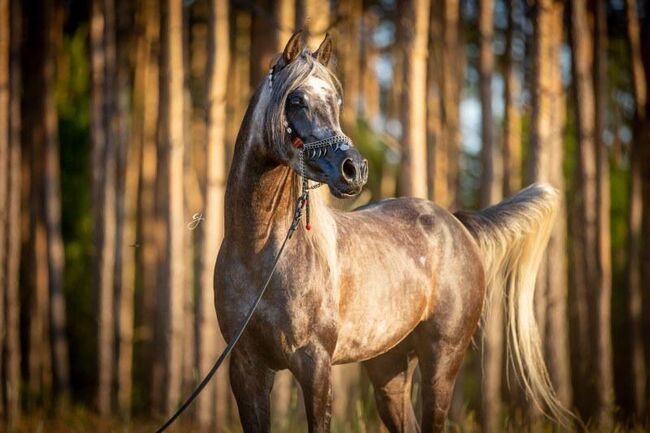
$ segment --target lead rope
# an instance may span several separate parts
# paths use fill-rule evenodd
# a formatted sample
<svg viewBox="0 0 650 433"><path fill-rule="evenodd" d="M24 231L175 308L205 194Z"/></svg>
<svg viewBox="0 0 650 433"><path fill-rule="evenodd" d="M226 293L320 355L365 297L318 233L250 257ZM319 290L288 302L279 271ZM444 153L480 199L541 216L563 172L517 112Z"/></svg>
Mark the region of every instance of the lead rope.
<svg viewBox="0 0 650 433"><path fill-rule="evenodd" d="M303 207L308 206L308 193L309 189L304 189L302 194L297 198L293 219L274 261L270 272L262 288L246 316L238 331L219 357L208 373L190 395L177 410L155 433L160 433L166 430L187 408L206 386L225 360L225 359L231 352L243 333L249 323L269 284L278 264L280 258L288 241L296 230L302 217L302 211Z"/></svg>

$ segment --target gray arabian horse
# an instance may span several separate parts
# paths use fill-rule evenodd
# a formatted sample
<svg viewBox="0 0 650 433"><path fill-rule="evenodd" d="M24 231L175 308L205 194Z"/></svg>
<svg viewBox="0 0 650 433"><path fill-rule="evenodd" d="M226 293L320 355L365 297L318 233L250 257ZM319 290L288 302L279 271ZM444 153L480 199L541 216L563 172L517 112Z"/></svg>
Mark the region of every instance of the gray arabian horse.
<svg viewBox="0 0 650 433"><path fill-rule="evenodd" d="M334 364L362 362L372 382L380 417L391 432L439 432L443 430L455 379L492 289L494 302L505 302L508 320L508 349L521 382L533 400L556 420L567 420L569 413L561 407L552 390L542 356L533 307L535 277L558 207L558 193L547 185L534 185L490 208L474 213L452 214L429 201L411 198L388 199L348 212L328 208L315 193L310 199L312 227L299 226L282 256L265 295L230 358L230 381L245 433L270 432L270 395L276 370L289 369L301 385L310 433L329 432L332 394L331 369ZM293 218L296 200L300 194L301 174L312 181L326 183L334 197L349 197L358 194L367 180L367 162L341 132L339 121L342 88L327 66L333 47L328 36L314 53L304 47L300 33L294 35L269 74L253 96L237 138L225 196L225 234L216 264L215 300L220 328L226 340L231 341L267 277ZM419 426L411 402L411 376L417 363L421 371L422 420ZM329 145L310 152L300 147L329 139Z"/></svg>

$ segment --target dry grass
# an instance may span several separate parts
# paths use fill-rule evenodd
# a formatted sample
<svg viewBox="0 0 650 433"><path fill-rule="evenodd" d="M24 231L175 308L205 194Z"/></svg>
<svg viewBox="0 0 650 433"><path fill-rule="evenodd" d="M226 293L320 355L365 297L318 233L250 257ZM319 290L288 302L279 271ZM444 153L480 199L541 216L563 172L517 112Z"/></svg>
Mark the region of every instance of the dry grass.
<svg viewBox="0 0 650 433"><path fill-rule="evenodd" d="M17 427L10 430L5 425L0 425L0 433L152 433L159 427L161 420L139 418L126 422L115 419L104 419L99 417L94 413L82 408L75 408L56 417L40 413L24 416ZM332 419L332 433L385 433L386 429L379 422L374 411L366 409L361 402L356 406L356 415L348 419ZM307 431L304 415L301 411L294 411L285 421L283 426L275 422L272 431L276 433L303 433ZM553 433L558 432L557 428L548 422L541 420L534 423L525 425L513 424L504 431L515 433ZM480 433L480 428L474 414L470 413L460 422L449 421L447 427L447 433ZM171 433L207 433L208 430L202 430L188 421L182 419L167 431ZM209 430L212 433L242 433L238 420L233 420L227 425L222 425L218 430ZM630 429L618 424L612 433L642 433L650 431L642 426ZM590 433L605 433L590 428Z"/></svg>

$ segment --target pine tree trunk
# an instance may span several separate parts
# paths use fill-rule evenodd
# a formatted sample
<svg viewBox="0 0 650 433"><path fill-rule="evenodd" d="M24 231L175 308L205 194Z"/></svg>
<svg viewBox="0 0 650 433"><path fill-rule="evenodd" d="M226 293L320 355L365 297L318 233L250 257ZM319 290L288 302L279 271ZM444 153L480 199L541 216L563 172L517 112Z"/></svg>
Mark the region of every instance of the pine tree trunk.
<svg viewBox="0 0 650 433"><path fill-rule="evenodd" d="M24 208L29 209L29 221L26 258L30 272L27 277L28 287L20 301L23 308L21 312L28 334L25 352L27 370L26 389L28 396L48 395L51 390L52 375L49 330L49 281L47 238L45 222L44 196L44 179L45 165L44 158L30 158L25 160L23 177L30 187L29 191L25 191ZM24 100L31 103L23 105L21 114L25 120L22 130L25 149L25 153L32 155L45 155L44 105L43 103L44 85L41 72L45 56L44 37L38 32L25 32L25 51L32 55L23 58L22 76ZM45 18L39 0L33 0L25 5L25 9L34 10L33 14L23 14L26 27L44 28Z"/></svg>
<svg viewBox="0 0 650 433"><path fill-rule="evenodd" d="M650 110L650 95L648 88L650 81L650 40L647 36L650 32L650 20L646 14L641 31L641 35L645 35L641 42L641 50L643 62L643 73L645 80L645 115L641 124L639 140L640 156L641 188L643 200L643 209L641 227L644 241L641 247L641 283L643 298L644 335L650 335L650 243L646 240L650 238L650 118L648 114ZM646 377L646 415L648 402L650 401L650 373ZM645 362L646 366L650 365L650 344L645 345Z"/></svg>
<svg viewBox="0 0 650 433"><path fill-rule="evenodd" d="M181 400L182 360L184 265L183 260L183 240L185 227L183 215L183 155L184 147L183 138L184 134L183 119L184 110L183 65L183 4L181 0L167 0L162 22L164 68L166 75L164 82L166 87L165 100L161 100L161 105L166 112L167 125L164 129L166 177L165 186L166 200L165 214L167 237L166 242L165 279L163 283L163 298L166 335L164 340L165 354L165 395L162 409L167 412L171 412Z"/></svg>
<svg viewBox="0 0 650 433"><path fill-rule="evenodd" d="M135 70L132 97L134 106L132 110L129 103L130 89L129 75L131 71L129 59L130 49L128 35L129 19L132 15L127 1L118 1L118 16L121 22L118 40L118 64L117 85L118 89L117 122L119 126L119 149L118 216L116 274L117 278L115 303L117 328L117 351L116 368L117 390L117 406L120 416L125 419L129 419L131 410L132 379L133 361L134 298L136 270L137 216L138 186L140 177L142 133L142 104L144 81L142 65L145 47L143 38L138 39L135 54L138 65ZM128 115L133 113L133 123L128 123Z"/></svg>
<svg viewBox="0 0 650 433"><path fill-rule="evenodd" d="M549 242L540 273L543 277L543 284L539 289L545 293L546 302L544 338L545 354L550 378L559 399L566 407L572 407L572 394L567 313L568 284L567 277L567 232L566 223L567 219L565 203L562 199L556 221ZM563 168L564 158L563 134L566 115L566 101L563 93L560 57L563 40L563 24L564 4L556 1L553 6L552 13L551 49L550 90L550 97L551 136L537 143L545 143L548 150L547 167L547 180L564 195L565 187Z"/></svg>
<svg viewBox="0 0 650 433"><path fill-rule="evenodd" d="M426 81L430 1L404 0L404 14L399 24L404 32L405 52L404 73L402 83L402 93L401 98L402 110L402 166L400 176L401 195L423 198L427 198L426 141Z"/></svg>
<svg viewBox="0 0 650 433"><path fill-rule="evenodd" d="M597 348L596 353L598 380L598 393L601 399L599 420L601 428L608 431L613 429L614 393L613 353L611 332L612 282L610 224L610 178L608 149L603 140L606 125L607 95L607 66L606 62L607 38L607 6L605 2L595 2L591 4L594 9L594 56L595 132L594 138L596 149L596 229L597 281L594 311L596 315Z"/></svg>
<svg viewBox="0 0 650 433"><path fill-rule="evenodd" d="M363 2L359 0L351 0L339 3L337 15L342 21L341 25L336 27L340 29L335 37L336 42L335 47L337 51L341 72L340 77L345 95L345 99L342 109L341 116L344 127L354 128L358 113L360 88L360 83L361 29L363 10Z"/></svg>
<svg viewBox="0 0 650 433"><path fill-rule="evenodd" d="M304 27L307 33L307 44L310 49L315 50L321 42L330 25L330 6L328 1L316 0L300 0L302 12L302 16L297 17L302 21L296 26L300 28Z"/></svg>
<svg viewBox="0 0 650 433"><path fill-rule="evenodd" d="M586 414L595 416L603 429L608 430L611 425L611 413L613 401L613 381L611 368L611 337L609 333L609 322L604 323L603 300L607 297L599 267L599 217L598 192L600 188L598 184L598 151L595 92L593 76L593 40L590 28L586 0L574 0L571 4L571 20L574 76L578 132L578 179L577 184L581 199L579 206L581 218L579 240L582 251L580 257L576 257L576 271L583 274L588 289L596 293L584 293L585 297L578 300L589 306L589 341L596 344L590 347L590 354L581 356L592 360L593 366L588 370L592 381L593 390L589 392L595 400L585 404Z"/></svg>
<svg viewBox="0 0 650 433"><path fill-rule="evenodd" d="M642 224L643 202L640 169L642 153L642 143L649 144L646 138L648 133L644 129L647 121L646 104L646 84L641 56L640 33L635 0L626 0L627 35L630 52L631 66L631 73L634 91L635 104L634 137L631 144L630 159L630 178L628 222L628 296L627 303L630 332L630 346L631 350L630 365L626 365L630 372L632 392L631 399L634 405L634 414L638 420L643 420L646 412L646 395L647 367L644 357L645 345L643 333L641 272L640 251L642 239Z"/></svg>
<svg viewBox="0 0 650 433"><path fill-rule="evenodd" d="M277 5L275 0L262 0L254 3L251 9L252 21L251 26L251 40L252 38L250 57L250 87L255 90L267 74L277 53L282 51L276 51L278 44L276 40L279 36L278 32L274 31L274 19L277 15Z"/></svg>
<svg viewBox="0 0 650 433"><path fill-rule="evenodd" d="M520 92L518 80L515 70L517 61L514 59L513 44L519 33L515 27L514 12L514 0L507 0L507 19L505 65L504 77L505 85L505 113L503 137L503 179L505 195L510 195L521 188L521 122L519 108L516 102Z"/></svg>
<svg viewBox="0 0 650 433"><path fill-rule="evenodd" d="M447 146L448 158L448 203L455 208L460 208L459 196L460 184L461 153L462 139L460 128L460 111L461 93L463 86L459 77L464 77L465 58L464 45L461 40L460 9L460 0L443 0L444 22L443 49L442 53L443 93L443 104L442 109L444 137L444 142Z"/></svg>
<svg viewBox="0 0 650 433"><path fill-rule="evenodd" d="M115 106L113 97L115 89L113 81L115 74L115 8L112 0L103 1L95 0L91 7L91 63L92 71L91 112L93 151L94 200L97 256L96 261L97 316L98 318L97 359L98 365L97 406L101 415L108 415L112 409L112 389L115 372L115 364L114 339L115 335L114 306L115 241L116 233L116 166L117 152L112 121Z"/></svg>
<svg viewBox="0 0 650 433"><path fill-rule="evenodd" d="M492 95L491 86L494 64L494 56L492 47L493 37L493 2L488 0L480 2L479 13L479 86L481 105L481 128L482 148L481 153L482 167L480 201L481 207L486 207L494 204L502 198L502 162L500 150L494 137L492 111ZM504 348L503 343L504 326L503 321L503 307L499 300L499 296L495 295L492 301L486 305L486 318L482 327L483 339L483 367L481 397L482 419L484 431L490 433L500 431L501 409L502 404L501 387Z"/></svg>
<svg viewBox="0 0 650 433"><path fill-rule="evenodd" d="M44 96L43 94L45 131L45 176L44 181L47 235L49 278L49 312L53 375L53 386L57 407L66 401L69 385L69 366L66 333L66 313L63 289L64 254L61 230L61 206L58 125L58 118L55 99L56 59L58 47L62 43L63 31L63 11L59 2L44 1L43 5L47 29L44 33L45 55L43 66Z"/></svg>
<svg viewBox="0 0 650 433"><path fill-rule="evenodd" d="M141 3L142 13L142 29L144 50L142 64L136 62L136 75L142 73L144 83L141 120L142 140L141 172L139 206L139 225L141 229L141 238L134 248L140 248L139 267L142 275L141 316L136 318L136 327L142 330L143 337L142 348L143 386L151 400L147 403L149 408L154 408L153 401L161 396L153 393L162 360L155 356L156 351L154 347L155 325L158 291L158 269L160 245L156 207L156 195L155 186L157 175L158 156L157 151L157 131L159 100L159 10L158 1L146 0Z"/></svg>
<svg viewBox="0 0 650 433"><path fill-rule="evenodd" d="M296 0L276 0L276 19L278 27L275 50L278 53L282 52L286 44L294 32L296 17Z"/></svg>
<svg viewBox="0 0 650 433"><path fill-rule="evenodd" d="M562 136L565 118L565 100L563 96L560 60L560 51L563 38L562 18L563 14L563 4L557 1L539 2L535 23L534 70L531 84L534 94L530 141L529 182L548 182L563 193L564 189L563 162L564 158ZM538 286L535 299L540 336L544 344L550 377L560 400L569 408L571 403L570 365L568 347L566 253L566 213L563 201L537 278ZM531 404L530 412L537 413L538 408Z"/></svg>
<svg viewBox="0 0 650 433"><path fill-rule="evenodd" d="M10 45L10 28L9 21L10 9L8 0L0 0L0 330L0 379L4 385L4 365L6 346L6 310L5 305L7 293L6 274L7 246L8 228L8 188L10 172L9 167L10 102L10 87L9 83L10 77L9 61ZM5 393L4 386L0 390L0 418L4 419L6 411L5 404Z"/></svg>
<svg viewBox="0 0 650 433"><path fill-rule="evenodd" d="M444 22L443 18L442 0L432 3L429 42L429 50L427 80L427 154L428 198L444 207L448 206L448 176L447 172L448 158L448 150L444 139L442 113L442 72L443 28Z"/></svg>
<svg viewBox="0 0 650 433"><path fill-rule="evenodd" d="M374 10L368 10L364 12L361 41L362 45L361 54L361 82L360 86L361 98L361 106L359 115L367 121L374 130L381 114L380 97L381 90L375 69L378 58L378 50L373 41L373 35L379 22L379 18Z"/></svg>
<svg viewBox="0 0 650 433"><path fill-rule="evenodd" d="M20 61L22 12L20 0L11 0L9 25L10 29L9 88L9 159L8 194L7 199L8 209L6 249L7 255L5 277L6 284L5 299L5 318L6 330L4 354L5 381L3 396L6 404L7 426L10 431L19 423L21 410L20 401L20 387L21 381L20 362L21 358L19 314L20 310L19 287L19 272L21 252L21 168L22 162L20 129L21 131L21 80Z"/></svg>

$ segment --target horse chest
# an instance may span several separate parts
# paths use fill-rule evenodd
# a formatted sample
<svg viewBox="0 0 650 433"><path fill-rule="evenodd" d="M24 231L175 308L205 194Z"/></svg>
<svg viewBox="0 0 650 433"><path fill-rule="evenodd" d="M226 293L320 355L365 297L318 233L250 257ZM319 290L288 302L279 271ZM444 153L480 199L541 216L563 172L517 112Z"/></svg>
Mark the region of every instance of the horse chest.
<svg viewBox="0 0 650 433"><path fill-rule="evenodd" d="M272 281L254 314L248 329L242 338L243 343L254 347L281 367L281 363L299 348L315 341L334 349L337 325L334 314L336 304L331 292L299 278L289 279L278 278ZM215 291L217 301L216 308L220 326L227 341L235 334L254 301L261 287L258 281L249 276L253 274L240 264L226 267L222 272L217 269L217 283Z"/></svg>

